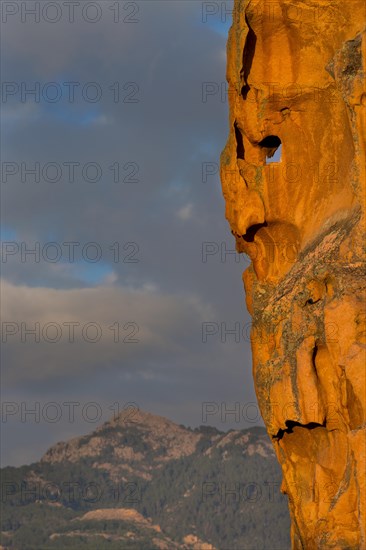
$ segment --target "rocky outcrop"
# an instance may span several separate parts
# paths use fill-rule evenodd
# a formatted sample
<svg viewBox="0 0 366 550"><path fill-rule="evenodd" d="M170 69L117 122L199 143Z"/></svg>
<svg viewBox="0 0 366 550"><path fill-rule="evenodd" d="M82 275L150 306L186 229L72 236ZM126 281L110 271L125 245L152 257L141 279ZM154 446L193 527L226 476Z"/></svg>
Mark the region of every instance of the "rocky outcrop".
<svg viewBox="0 0 366 550"><path fill-rule="evenodd" d="M146 412L136 407L128 412L128 416L124 411L95 430L92 434L74 438L66 442L60 442L51 447L42 458L43 462L55 463L64 461L77 462L82 457L99 457L105 453L106 435L108 444L112 447L114 456L121 465L128 462L144 463L148 449L152 460L157 468L162 462L190 455L196 451L196 447L202 436L174 423L166 418Z"/></svg>
<svg viewBox="0 0 366 550"><path fill-rule="evenodd" d="M151 518L143 516L134 509L122 508L109 508L107 509L98 509L90 511L80 516L73 518L69 524L71 528L67 532L57 533L52 533L49 537L50 541L60 541L66 544L67 539L76 539L74 547L77 547L77 543L82 539L84 543L89 541L98 545L99 548L107 547L116 542L120 548L144 548L147 542L153 550L216 550L214 546L201 540L197 536L189 535L185 536L182 543L178 543L167 536L163 533L159 525L154 525ZM94 525L98 522L103 522L105 527L110 522L118 522L130 527L130 530L126 529L118 534L113 534L103 531L94 531L89 533L85 530L71 529L79 522ZM158 532L159 538L155 537Z"/></svg>
<svg viewBox="0 0 366 550"><path fill-rule="evenodd" d="M365 233L366 57L365 4L363 0L306 0L295 3L291 0L236 0L229 40L227 76L229 84L230 135L221 159L221 176L227 216L239 251L249 255L253 262L243 275L247 306L252 318L253 373L259 405L283 472L283 491L288 494L292 523L292 542L295 549L366 548L365 518L365 419L366 397L365 370Z"/></svg>

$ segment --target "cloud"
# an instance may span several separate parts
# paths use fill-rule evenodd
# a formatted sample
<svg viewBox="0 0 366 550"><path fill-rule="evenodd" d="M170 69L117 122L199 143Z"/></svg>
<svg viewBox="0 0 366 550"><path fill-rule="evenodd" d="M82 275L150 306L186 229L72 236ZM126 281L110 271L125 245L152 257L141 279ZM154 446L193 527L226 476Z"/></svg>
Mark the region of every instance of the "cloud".
<svg viewBox="0 0 366 550"><path fill-rule="evenodd" d="M17 171L2 184L4 239L33 250L38 243L42 252L50 241L57 243L64 255L57 261L14 254L1 264L3 276L3 321L19 324L19 331L3 343L4 397L29 402L35 399L119 401L136 401L145 408L194 425L200 424L201 401L254 399L248 342L221 341L220 334L202 343L202 322L229 323L249 321L244 304L241 275L248 263L233 256L234 243L225 216L218 172L203 181L202 163L217 164L228 133L228 105L221 92L225 79L225 46L227 29L219 12L209 16L209 23L202 23L202 2L152 2L138 2L137 23L126 23L127 10L122 9L118 21L114 22L113 2L97 2L102 8L101 20L93 24L80 17L83 3L76 7L74 23L67 21L64 3L58 3L63 11L60 23L21 21L21 13L9 17L2 27L4 50L2 69L3 81L33 86L56 82L62 87L62 97L55 103L47 101L44 92L36 103L30 94L24 103L19 92L3 103L7 138L2 145L2 161L15 163ZM26 458L24 431L37 448L27 455L34 458L39 445L90 429L79 424L65 428L32 424L25 430L9 429L12 458L18 448ZM21 323L30 328L40 323L40 343L21 342ZM103 333L95 344L79 337L87 323L96 323ZM93 264L80 253L88 243L96 243L102 252L100 261ZM88 102L84 87L94 81L102 91L99 102ZM119 323L121 339L133 335L137 324L139 343L113 342L115 323ZM45 176L48 163L59 165L61 178L53 182ZM75 263L65 256L67 242L79 242ZM98 163L101 178L93 182L88 176L87 163ZM75 322L75 343L65 341L67 322ZM215 82L218 90L204 100L203 91L206 82ZM66 82L77 82L74 102L68 98ZM59 342L47 342L57 334L58 324L63 331ZM72 182L66 166L77 162ZM214 243L214 253L204 256L207 243ZM31 175L37 162L40 167L40 178ZM127 261L133 249L137 262ZM93 338L92 325L85 336ZM116 245L121 253L116 261Z"/></svg>
<svg viewBox="0 0 366 550"><path fill-rule="evenodd" d="M99 369L118 369L118 372L148 373L150 361L165 363L166 359L184 353L192 356L199 347L201 327L202 322L215 316L211 306L205 304L197 297L190 295L171 295L156 291L148 285L138 290L114 286L101 285L93 288L66 290L17 286L2 280L3 313L2 336L5 362L4 375L10 385L29 382L50 383L56 378L72 379L76 375L88 372L88 377L92 377ZM192 350L187 353L188 344Z"/></svg>
<svg viewBox="0 0 366 550"><path fill-rule="evenodd" d="M178 218L182 220L182 221L186 221L190 219L192 217L193 209L193 204L190 203L186 205L178 210L177 214Z"/></svg>

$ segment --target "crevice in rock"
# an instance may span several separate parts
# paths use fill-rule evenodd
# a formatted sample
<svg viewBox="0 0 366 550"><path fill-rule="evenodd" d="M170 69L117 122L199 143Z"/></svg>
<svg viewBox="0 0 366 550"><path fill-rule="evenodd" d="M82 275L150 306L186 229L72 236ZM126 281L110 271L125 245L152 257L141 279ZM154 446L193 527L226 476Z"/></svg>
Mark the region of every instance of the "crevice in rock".
<svg viewBox="0 0 366 550"><path fill-rule="evenodd" d="M267 227L269 223L266 222L262 223L254 224L247 229L246 233L242 236L245 241L248 242L253 242L256 234L262 227Z"/></svg>
<svg viewBox="0 0 366 550"><path fill-rule="evenodd" d="M317 303L322 299L320 298L314 300L313 298L309 298L305 303L305 307L307 305L313 305Z"/></svg>
<svg viewBox="0 0 366 550"><path fill-rule="evenodd" d="M247 18L245 15L245 20L248 27L248 34L247 34L243 52L243 56L242 75L244 81L244 85L241 91L243 99L246 99L250 88L248 84L248 79L252 65L256 46L257 38L255 33L251 27Z"/></svg>
<svg viewBox="0 0 366 550"><path fill-rule="evenodd" d="M315 373L318 378L318 376L316 364L316 356L318 351L318 347L316 343L315 345L312 354L312 365Z"/></svg>
<svg viewBox="0 0 366 550"><path fill-rule="evenodd" d="M326 428L326 422L325 420L322 424L314 422L311 422L307 424L302 424L299 422L294 421L290 420L287 420L284 424L288 427L285 429L279 429L277 434L273 436L272 435L272 439L278 441L282 439L285 433L289 434L293 433L293 428L295 427L299 427L310 430L320 427Z"/></svg>
<svg viewBox="0 0 366 550"><path fill-rule="evenodd" d="M243 159L244 161L244 156L245 152L242 134L236 122L235 121L234 126L235 135L237 147L237 158L239 159Z"/></svg>

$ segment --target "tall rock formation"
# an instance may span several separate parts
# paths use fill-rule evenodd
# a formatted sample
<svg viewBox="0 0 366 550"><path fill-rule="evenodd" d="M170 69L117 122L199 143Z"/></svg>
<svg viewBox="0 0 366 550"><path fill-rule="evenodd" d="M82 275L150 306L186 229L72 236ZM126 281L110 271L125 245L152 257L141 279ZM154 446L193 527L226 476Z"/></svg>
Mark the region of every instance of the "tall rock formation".
<svg viewBox="0 0 366 550"><path fill-rule="evenodd" d="M288 495L292 522L293 549L366 549L365 413L366 405L365 365L365 261L366 64L365 0L270 0L236 0L229 40L227 76L229 84L230 135L221 159L221 176L227 216L239 251L249 255L253 262L243 275L247 306L252 318L253 375L260 408L283 472L282 490Z"/></svg>

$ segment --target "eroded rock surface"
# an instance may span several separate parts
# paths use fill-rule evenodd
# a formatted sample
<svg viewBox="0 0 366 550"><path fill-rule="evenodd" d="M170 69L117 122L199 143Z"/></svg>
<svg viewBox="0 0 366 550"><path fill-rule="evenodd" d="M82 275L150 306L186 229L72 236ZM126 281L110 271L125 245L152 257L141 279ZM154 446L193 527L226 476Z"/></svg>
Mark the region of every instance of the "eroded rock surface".
<svg viewBox="0 0 366 550"><path fill-rule="evenodd" d="M283 490L288 495L292 521L292 542L295 549L341 548L346 549L366 548L365 483L366 336L365 327L365 233L366 57L365 4L363 0L305 0L297 3L292 0L236 0L228 46L228 76L230 111L230 135L221 160L221 176L227 216L239 251L249 255L253 263L243 274L247 305L253 319L252 333L253 373L261 411L283 471Z"/></svg>

